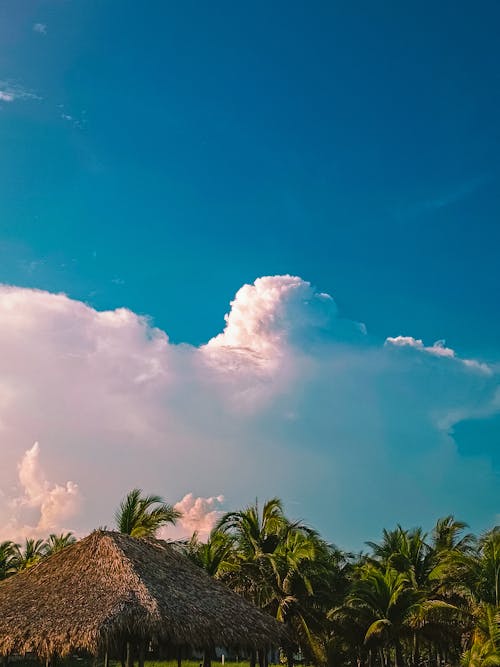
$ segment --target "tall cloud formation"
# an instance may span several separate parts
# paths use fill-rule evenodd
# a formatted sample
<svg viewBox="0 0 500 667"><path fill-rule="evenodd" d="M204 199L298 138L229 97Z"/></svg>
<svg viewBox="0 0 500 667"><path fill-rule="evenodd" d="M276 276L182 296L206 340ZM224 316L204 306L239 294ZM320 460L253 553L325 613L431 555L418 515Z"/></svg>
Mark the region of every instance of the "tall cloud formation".
<svg viewBox="0 0 500 667"><path fill-rule="evenodd" d="M13 498L9 504L11 514L7 521L0 526L0 539L21 540L26 537L45 537L52 532L63 530L64 522L73 518L79 510L81 505L81 499L78 485L70 481L66 482L63 486L49 482L40 463L40 448L37 441L31 448L27 450L18 466L18 480L23 493L18 497ZM29 522L29 517L34 518L35 522Z"/></svg>
<svg viewBox="0 0 500 667"><path fill-rule="evenodd" d="M453 438L453 428L463 420L488 418L500 412L499 376L496 368L460 356L441 341L429 346L409 336L389 336L386 341L373 341L362 324L341 319L331 296L317 292L308 282L294 276L268 276L238 290L222 332L200 347L174 344L147 319L125 309L101 312L64 295L0 285L0 439L3 461L0 471L0 524L12 525L13 507L21 496L29 504L43 492L70 504L67 511L43 510L52 518L33 524L36 529L71 528L80 532L112 522L113 511L128 489L138 486L182 504L188 512L184 531L211 525L224 493L226 508L235 508L259 498L282 495L291 514L311 521L330 538L349 546L359 546L362 539L377 535L382 525L428 521L452 511L482 528L499 512L494 463L482 454L464 456ZM32 486L24 456L35 441L40 441L49 480L76 480L78 503L71 504L73 486L36 481ZM23 460L25 470L21 480L17 465Z"/></svg>

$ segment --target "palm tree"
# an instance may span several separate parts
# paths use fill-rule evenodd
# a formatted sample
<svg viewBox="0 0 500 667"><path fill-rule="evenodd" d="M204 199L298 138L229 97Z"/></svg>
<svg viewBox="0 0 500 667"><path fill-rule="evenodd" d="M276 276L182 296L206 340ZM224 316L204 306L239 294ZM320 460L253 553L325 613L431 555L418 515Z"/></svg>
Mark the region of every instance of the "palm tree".
<svg viewBox="0 0 500 667"><path fill-rule="evenodd" d="M434 530L432 544L427 543L427 535L419 528L405 530L399 524L394 531L384 530L381 543L369 542L373 556L363 558L355 572L355 580L351 593L359 587L365 590L367 583L379 589L384 580L386 586L394 584L390 573L402 575L397 584L404 582L405 596L413 597L419 603L414 606L405 629L406 635L403 642L399 642L398 662L405 660L415 666L419 664L423 655L427 654L429 662L437 662L446 657L458 657L457 649L460 645L460 637L466 623L464 613L457 604L461 599L449 599L449 590L443 584L443 562L448 550L460 544L465 548L468 543L465 538L461 543L458 536L464 526L449 516L437 523L439 530ZM366 627L366 618L355 619L356 612L361 613L362 609L346 609L341 607L337 614L333 614L333 621L341 625L341 632L346 632L349 622L356 627ZM389 641L389 626L386 621L379 623L371 630L379 632L384 628L378 639ZM442 537L447 531L448 539L442 539L438 552L435 547L438 537ZM355 638L359 629L352 633L352 628L347 633ZM387 661L389 657L386 652L382 662ZM398 647L393 644L396 653ZM369 641L368 646L375 644Z"/></svg>
<svg viewBox="0 0 500 667"><path fill-rule="evenodd" d="M500 610L492 605L484 603L476 610L476 625L472 637L472 642L470 648L464 652L461 662L464 667L492 667L500 665Z"/></svg>
<svg viewBox="0 0 500 667"><path fill-rule="evenodd" d="M16 572L17 568L17 557L19 545L16 544L11 541L5 541L0 543L0 580L4 579Z"/></svg>
<svg viewBox="0 0 500 667"><path fill-rule="evenodd" d="M288 520L284 514L281 500L272 497L259 509L258 502L240 511L227 513L221 519L215 529L232 538L234 547L230 560L231 565L221 577L229 586L286 624L295 647L301 646L317 663L327 661L320 636L324 627L328 605L325 601L330 572L333 565L332 550L318 535L315 531L301 523ZM293 645L287 648L287 659L290 666L293 662ZM327 596L331 596L330 588Z"/></svg>
<svg viewBox="0 0 500 667"><path fill-rule="evenodd" d="M47 540L45 548L45 555L49 556L60 551L66 547L76 542L76 537L70 532L58 534L51 534Z"/></svg>
<svg viewBox="0 0 500 667"><path fill-rule="evenodd" d="M381 649L384 667L390 664L390 648L394 649L395 667L402 667L404 663L402 642L413 636L413 622L425 599L424 594L413 587L407 575L389 567L384 571L368 563L362 567L359 580L355 581L346 601L347 609L355 612L359 623L365 630L364 645Z"/></svg>
<svg viewBox="0 0 500 667"><path fill-rule="evenodd" d="M172 506L164 502L160 496L154 495L149 495L143 496L142 490L136 488L129 492L120 505L115 514L116 525L118 530L133 537L154 537L159 528L166 524L175 524L177 519L181 518L182 514Z"/></svg>
<svg viewBox="0 0 500 667"><path fill-rule="evenodd" d="M477 542L477 547L474 551L460 552L451 552L449 558L445 560L443 568L446 585L466 598L473 604L484 602L492 605L496 608L500 607L500 525L482 535Z"/></svg>
<svg viewBox="0 0 500 667"><path fill-rule="evenodd" d="M326 649L328 641L326 629L326 612L335 603L340 592L346 589L342 569L345 562L343 553L325 542L312 530L303 526L299 526L290 530L269 558L272 569L271 588L271 595L265 608L287 626L290 635L305 654L306 658L311 660L316 664L325 664L327 660ZM289 664L294 660L289 650L288 659Z"/></svg>
<svg viewBox="0 0 500 667"><path fill-rule="evenodd" d="M432 532L432 547L435 553L439 554L454 551L465 553L469 553L473 550L475 539L473 535L469 533L462 536L461 533L468 527L467 523L455 519L453 515L448 516L438 519Z"/></svg>
<svg viewBox="0 0 500 667"><path fill-rule="evenodd" d="M404 543L408 533L399 525L393 530L384 529L383 532L382 539L379 543L370 541L365 542L371 548L374 560L380 563L384 569L390 566L395 556L401 553L404 549Z"/></svg>
<svg viewBox="0 0 500 667"><path fill-rule="evenodd" d="M281 537L291 525L284 516L282 503L279 498L272 498L264 503L260 512L258 502L240 511L226 513L218 522L216 529L228 534L233 535L238 545L239 552L247 558L258 558L266 554L273 553L279 543Z"/></svg>
<svg viewBox="0 0 500 667"><path fill-rule="evenodd" d="M154 537L161 526L168 524L174 524L182 516L180 512L166 502L158 495L144 495L141 489L135 488L126 495L115 514L115 520L117 528L120 532L136 538ZM122 665L133 665L132 646L127 641L124 651L126 658L122 657Z"/></svg>
<svg viewBox="0 0 500 667"><path fill-rule="evenodd" d="M378 565L384 570L389 567L407 575L415 587L430 588L433 568L435 564L433 549L426 543L427 535L419 528L405 530L399 524L396 529L392 531L383 530L383 538L380 543L366 542L371 547L373 555L371 560L372 564Z"/></svg>
<svg viewBox="0 0 500 667"><path fill-rule="evenodd" d="M477 583L478 593L481 599L492 604L498 609L500 608L500 526L497 526L490 531L484 534L479 540L479 561L477 569Z"/></svg>
<svg viewBox="0 0 500 667"><path fill-rule="evenodd" d="M232 552L234 544L232 537L220 531L214 530L205 543L200 541L197 532L195 532L185 546L185 552L189 559L208 573L211 577L218 578L228 571L232 570L234 566L232 557Z"/></svg>
<svg viewBox="0 0 500 667"><path fill-rule="evenodd" d="M23 550L17 544L15 560L16 559L17 570L25 570L37 564L44 556L46 546L43 539L26 538Z"/></svg>

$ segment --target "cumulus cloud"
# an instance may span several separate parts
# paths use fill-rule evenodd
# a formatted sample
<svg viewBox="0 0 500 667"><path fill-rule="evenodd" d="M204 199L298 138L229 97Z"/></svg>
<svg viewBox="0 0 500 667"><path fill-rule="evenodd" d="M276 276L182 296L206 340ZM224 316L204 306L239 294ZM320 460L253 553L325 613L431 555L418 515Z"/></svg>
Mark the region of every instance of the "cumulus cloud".
<svg viewBox="0 0 500 667"><path fill-rule="evenodd" d="M225 500L223 495L208 497L196 497L190 492L174 505L175 509L181 512L182 516L175 527L169 526L163 528L160 536L169 539L182 539L189 538L192 534L196 532L201 540L206 539L214 527L218 520L222 515L222 504Z"/></svg>
<svg viewBox="0 0 500 667"><path fill-rule="evenodd" d="M463 420L487 418L500 412L498 370L481 362L464 358L441 341L430 346L409 336L388 337L385 342L372 339L362 324L342 319L332 298L296 276L267 276L239 289L225 319L225 329L201 347L171 344L167 334L152 325L151 321L126 309L102 312L64 295L0 285L0 441L3 463L0 474L0 525L9 525L22 471L24 510L39 511L40 517L27 523L40 531L58 523L82 533L98 525L111 525L114 510L126 492L137 486L177 503L186 514L178 529L184 536L195 529L207 533L216 519L224 493L226 509L237 508L259 498L281 495L293 515L311 521L330 538L352 547L377 534L383 525L421 522L452 511L482 528L498 514L496 463L480 452L465 457L455 439L454 428ZM39 449L25 454L27 442L41 441L46 475L38 472ZM46 480L75 480L81 493L70 484L49 484Z"/></svg>
<svg viewBox="0 0 500 667"><path fill-rule="evenodd" d="M240 288L231 304L231 310L225 317L226 326L223 332L210 340L205 348L209 350L229 348L234 352L239 350L245 353L251 352L258 360L272 360L280 357L292 346L297 344L306 345L318 340L318 336L341 336L365 333L364 325L339 319L336 304L330 295L316 291L310 283L296 276L284 275L258 278L252 285L245 285Z"/></svg>
<svg viewBox="0 0 500 667"><path fill-rule="evenodd" d="M336 317L336 307L332 298L326 294L317 293L310 284L293 275L261 277L252 285L245 285L240 288L231 304L231 310L225 317L226 326L223 332L209 341L207 348L211 349L225 347L234 350L252 351L262 359L272 358L283 353L286 346L297 334L312 327L325 327Z"/></svg>
<svg viewBox="0 0 500 667"><path fill-rule="evenodd" d="M2 526L1 533L5 539L22 539L29 536L44 537L52 532L64 530L65 522L72 519L80 508L81 498L78 485L70 481L62 485L48 481L40 462L40 446L36 441L33 446L25 452L18 466L18 480L22 491L21 495L14 497L9 504L12 514L8 519L7 524ZM23 518L30 514L37 518L34 524L23 522Z"/></svg>

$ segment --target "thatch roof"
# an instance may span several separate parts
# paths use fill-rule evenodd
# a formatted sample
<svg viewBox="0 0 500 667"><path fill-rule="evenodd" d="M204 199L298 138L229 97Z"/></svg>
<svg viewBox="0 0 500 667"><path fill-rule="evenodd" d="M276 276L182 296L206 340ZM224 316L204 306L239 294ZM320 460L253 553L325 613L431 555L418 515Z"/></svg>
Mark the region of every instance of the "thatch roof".
<svg viewBox="0 0 500 667"><path fill-rule="evenodd" d="M115 650L127 641L150 640L159 644L256 648L278 645L282 636L282 626L194 565L174 547L162 541L137 539L114 532L98 531L25 571L0 582L0 654L33 652L40 656L65 655L78 650L85 650L95 655L108 647Z"/></svg>

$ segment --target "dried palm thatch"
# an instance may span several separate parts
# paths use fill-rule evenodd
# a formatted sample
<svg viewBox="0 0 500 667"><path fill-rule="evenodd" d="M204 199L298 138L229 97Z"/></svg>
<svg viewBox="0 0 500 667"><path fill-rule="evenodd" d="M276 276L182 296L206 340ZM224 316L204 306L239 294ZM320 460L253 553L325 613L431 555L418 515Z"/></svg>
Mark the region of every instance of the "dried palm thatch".
<svg viewBox="0 0 500 667"><path fill-rule="evenodd" d="M115 652L127 642L151 641L158 644L188 645L196 647L221 646L255 649L278 645L283 635L281 625L196 567L172 546L162 541L137 539L114 532L96 531L87 537L25 571L0 583L0 655L34 653L41 657L64 656L76 651L87 651L94 655L107 651Z"/></svg>

